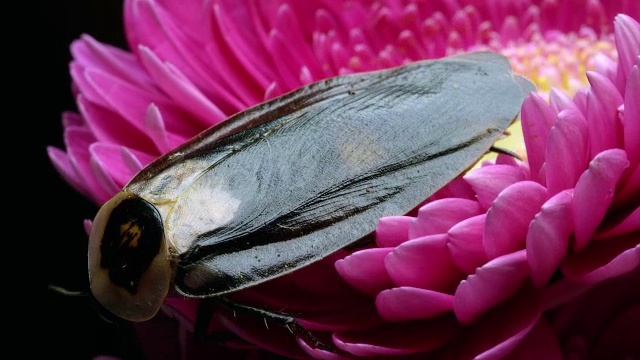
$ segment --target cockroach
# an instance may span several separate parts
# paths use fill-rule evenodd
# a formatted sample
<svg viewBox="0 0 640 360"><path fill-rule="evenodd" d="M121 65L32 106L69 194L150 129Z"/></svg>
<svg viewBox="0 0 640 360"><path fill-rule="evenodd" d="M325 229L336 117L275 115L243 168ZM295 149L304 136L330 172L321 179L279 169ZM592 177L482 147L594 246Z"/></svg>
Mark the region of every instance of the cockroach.
<svg viewBox="0 0 640 360"><path fill-rule="evenodd" d="M125 320L144 321L155 315L172 287L185 297L214 298L267 281L309 265L373 233L381 217L407 213L478 161L518 116L523 99L534 88L528 80L514 74L506 57L486 51L415 62L389 69L346 75L319 81L250 108L205 131L149 164L133 177L124 188L100 208L93 222L88 250L90 289L96 300L109 311Z"/></svg>

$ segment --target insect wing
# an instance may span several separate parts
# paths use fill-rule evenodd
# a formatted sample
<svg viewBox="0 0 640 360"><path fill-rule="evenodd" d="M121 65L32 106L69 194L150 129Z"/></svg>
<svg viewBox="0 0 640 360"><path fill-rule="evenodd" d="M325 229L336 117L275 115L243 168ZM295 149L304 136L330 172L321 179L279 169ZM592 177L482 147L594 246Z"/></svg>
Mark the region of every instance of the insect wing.
<svg viewBox="0 0 640 360"><path fill-rule="evenodd" d="M518 115L523 98L534 88L528 81L511 73L510 65L504 57L491 53L474 53L432 61L419 62L393 69L334 78L314 84L234 116L218 129L214 129L155 162L147 171L132 180L127 187L157 205L164 217L166 237L179 257L174 282L178 291L189 296L213 296L251 286L289 272L314 262L374 231L380 217L406 213L477 161L489 148Z"/></svg>

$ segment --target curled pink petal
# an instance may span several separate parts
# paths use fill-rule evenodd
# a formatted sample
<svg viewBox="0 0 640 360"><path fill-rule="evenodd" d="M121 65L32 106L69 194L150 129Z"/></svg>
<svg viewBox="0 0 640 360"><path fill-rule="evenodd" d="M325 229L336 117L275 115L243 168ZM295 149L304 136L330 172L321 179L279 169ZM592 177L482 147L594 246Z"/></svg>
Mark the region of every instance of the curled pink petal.
<svg viewBox="0 0 640 360"><path fill-rule="evenodd" d="M210 125L222 121L228 116L208 100L204 94L203 94L174 66L161 62L155 54L145 46L141 46L139 49L140 58L146 68L153 77L159 87L161 88L179 104L184 108L194 114L196 119L206 119L207 123L202 125Z"/></svg>
<svg viewBox="0 0 640 360"><path fill-rule="evenodd" d="M614 20L615 35L616 47L620 58L619 65L622 77L625 78L629 76L631 72L631 68L636 64L638 53L638 49L640 49L640 25L637 20L626 14L618 14Z"/></svg>
<svg viewBox="0 0 640 360"><path fill-rule="evenodd" d="M548 198L547 190L539 184L531 181L522 181L507 187L496 199L487 213L484 237L483 241L486 252L490 259L516 251L524 249L526 244L526 237L529 226L535 215L539 212L542 205Z"/></svg>
<svg viewBox="0 0 640 360"><path fill-rule="evenodd" d="M526 252L523 250L494 259L477 270L475 274L469 275L467 279L462 281L455 292L454 309L456 316L462 324L470 324L492 307L500 303L516 293L529 274Z"/></svg>
<svg viewBox="0 0 640 360"><path fill-rule="evenodd" d="M614 237L599 241L594 241L590 243L578 253L572 254L565 259L561 266L562 273L569 279L583 283L597 283L607 279L621 275L629 272L640 266L640 233L637 232L618 237Z"/></svg>
<svg viewBox="0 0 640 360"><path fill-rule="evenodd" d="M563 110L570 109L574 109L579 111L575 104L569 96L563 92L556 89L551 89L549 97L550 103L553 109L556 113L560 113Z"/></svg>
<svg viewBox="0 0 640 360"><path fill-rule="evenodd" d="M638 203L638 194L640 194L640 164L634 168L630 168L626 173L626 178L622 186L618 190L615 195L612 205L616 207L624 207L633 206Z"/></svg>
<svg viewBox="0 0 640 360"><path fill-rule="evenodd" d="M90 148L91 154L97 164L107 172L110 178L112 178L115 186L116 192L124 186L135 174L124 164L122 157L121 146L112 144L98 143L94 143Z"/></svg>
<svg viewBox="0 0 640 360"><path fill-rule="evenodd" d="M449 230L447 247L454 263L459 269L468 274L475 273L476 269L487 262L488 258L484 249L483 240L485 226L486 214L482 214L462 221L455 225Z"/></svg>
<svg viewBox="0 0 640 360"><path fill-rule="evenodd" d="M624 102L622 97L613 83L606 77L595 72L587 72L587 76L591 85L591 88L587 96L587 111L586 118L589 125L590 144L591 156L594 157L599 153L605 150L623 146L620 142L619 135L622 131L618 119L618 108Z"/></svg>
<svg viewBox="0 0 640 360"><path fill-rule="evenodd" d="M422 237L408 241L399 246L385 258L385 266L390 277L396 286L409 286L446 292L455 289L455 285L465 276L452 261L447 248L447 234L441 234Z"/></svg>
<svg viewBox="0 0 640 360"><path fill-rule="evenodd" d="M540 213L536 215L530 226L527 234L526 243L527 258L531 271L531 276L535 285L540 288L546 285L564 258L568 250L569 238L573 231L573 215L572 210L573 190L565 190L557 194L548 200L542 207Z"/></svg>
<svg viewBox="0 0 640 360"><path fill-rule="evenodd" d="M386 270L384 260L388 254L392 252L394 248L375 248L358 251L340 260L336 260L335 267L338 273L350 284L363 293L373 295L384 289L391 288L393 284Z"/></svg>
<svg viewBox="0 0 640 360"><path fill-rule="evenodd" d="M526 175L519 167L507 165L494 165L492 166L487 166L475 169L464 176L464 178L471 186L477 195L478 202L481 208L485 210L489 208L499 193L510 185L526 179Z"/></svg>
<svg viewBox="0 0 640 360"><path fill-rule="evenodd" d="M530 285L525 285L506 302L492 309L484 316L468 328L468 336L461 341L458 346L459 355L456 359L503 359L527 337L538 322L541 316L540 298ZM495 324L505 324L499 327Z"/></svg>
<svg viewBox="0 0 640 360"><path fill-rule="evenodd" d="M451 295L429 290L410 287L399 287L381 291L376 298L376 306L381 316L385 319L392 322L405 321L411 321L417 319L427 319L435 317L452 310L454 297Z"/></svg>
<svg viewBox="0 0 640 360"><path fill-rule="evenodd" d="M412 238L429 235L445 233L449 230L451 226L462 220L479 214L482 212L477 202L472 200L457 198L448 198L431 202L425 205L420 208L416 219L411 225L409 229L409 237Z"/></svg>
<svg viewBox="0 0 640 360"><path fill-rule="evenodd" d="M395 247L409 239L409 228L412 222L415 218L408 216L389 216L380 219L377 227L375 231L376 239L376 244L380 247Z"/></svg>
<svg viewBox="0 0 640 360"><path fill-rule="evenodd" d="M72 164L72 162L67 153L60 149L51 146L46 148L49 159L54 167L61 176L81 193L88 197L90 197L91 192L87 188L86 182L82 181L76 170Z"/></svg>
<svg viewBox="0 0 640 360"><path fill-rule="evenodd" d="M605 239L611 237L622 236L620 235L628 234L633 232L640 231L640 204L638 207L625 217L619 220L612 224L610 224L605 228L600 228L594 237L594 241L596 239Z"/></svg>
<svg viewBox="0 0 640 360"><path fill-rule="evenodd" d="M640 101L637 99L640 99L640 67L636 65L632 69L626 84L623 121L624 123L624 145L631 163L640 166L640 136L636 135L640 133Z"/></svg>
<svg viewBox="0 0 640 360"><path fill-rule="evenodd" d="M314 359L321 360L349 360L353 358L347 354L342 354L327 350L317 347L313 347L308 344L300 338L297 338L298 345L309 355Z"/></svg>
<svg viewBox="0 0 640 360"><path fill-rule="evenodd" d="M90 130L98 141L103 141L111 143L117 143L128 147L140 149L142 151L157 154L157 149L151 140L138 125L133 125L124 118L106 108L97 105L88 101L81 95L77 99L77 104L80 112L86 121Z"/></svg>
<svg viewBox="0 0 640 360"><path fill-rule="evenodd" d="M558 120L554 126L550 131L547 151L545 172L546 176L546 185L550 195L556 194L560 191L573 188L578 179L587 167L589 159L588 156L589 142L588 138L589 130L586 120L576 108L571 108L558 113Z"/></svg>
<svg viewBox="0 0 640 360"><path fill-rule="evenodd" d="M92 226L92 220L85 219L83 222L83 227L85 232L87 236L87 238L90 234Z"/></svg>
<svg viewBox="0 0 640 360"><path fill-rule="evenodd" d="M333 337L335 345L342 350L357 356L367 357L383 355L402 355L430 351L441 347L449 341L456 333L458 326L452 316L442 316L434 319L389 325L382 327L370 329L365 332L336 332Z"/></svg>
<svg viewBox="0 0 640 360"><path fill-rule="evenodd" d="M582 174L575 187L574 200L575 250L579 250L585 247L599 225L612 201L618 181L624 170L629 164L624 150L618 149L610 149L599 154L589 163L589 169Z"/></svg>
<svg viewBox="0 0 640 360"><path fill-rule="evenodd" d="M541 318L518 345L509 355L506 359L511 360L536 360L540 359L557 360L563 360L562 350L558 341L557 336L554 331L544 318Z"/></svg>
<svg viewBox="0 0 640 360"><path fill-rule="evenodd" d="M451 198L460 198L464 199L475 200L475 193L469 184L464 180L461 175L450 182L445 186L436 192L431 198L433 200Z"/></svg>
<svg viewBox="0 0 640 360"><path fill-rule="evenodd" d="M102 203L108 200L113 194L106 190L97 179L91 167L91 157L89 149L90 145L96 140L88 129L76 128L69 128L65 133L65 142L67 146L71 166L74 168L77 175L86 185L88 189L91 189L94 195L93 200L98 203Z"/></svg>
<svg viewBox="0 0 640 360"><path fill-rule="evenodd" d="M533 93L525 99L522 106L521 119L522 126L527 152L527 157L531 171L531 175L533 179L538 179L539 173L545 158L546 148L546 143L549 131L555 122L555 115L552 110L543 98L539 95Z"/></svg>

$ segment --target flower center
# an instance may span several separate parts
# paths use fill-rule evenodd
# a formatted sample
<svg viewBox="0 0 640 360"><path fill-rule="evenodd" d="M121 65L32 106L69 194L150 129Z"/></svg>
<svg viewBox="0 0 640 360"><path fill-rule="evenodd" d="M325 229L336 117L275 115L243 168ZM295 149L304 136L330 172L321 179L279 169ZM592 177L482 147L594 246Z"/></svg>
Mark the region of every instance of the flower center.
<svg viewBox="0 0 640 360"><path fill-rule="evenodd" d="M540 95L548 95L552 88L561 90L572 96L575 92L588 85L585 71L591 71L596 68L599 57L604 56L612 60L617 61L617 55L614 40L612 34L598 36L590 30L584 30L580 33L563 33L554 31L534 35L529 41L521 40L507 44L492 44L479 46L486 50L497 51L508 57L511 61L515 73L525 76L534 82Z"/></svg>

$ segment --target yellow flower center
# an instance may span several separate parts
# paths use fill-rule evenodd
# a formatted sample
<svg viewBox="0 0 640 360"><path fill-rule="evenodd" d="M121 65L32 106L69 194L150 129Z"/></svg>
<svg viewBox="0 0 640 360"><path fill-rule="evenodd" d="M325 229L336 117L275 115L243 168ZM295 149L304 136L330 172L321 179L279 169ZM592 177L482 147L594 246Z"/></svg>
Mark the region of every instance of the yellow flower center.
<svg viewBox="0 0 640 360"><path fill-rule="evenodd" d="M561 90L570 96L574 95L577 91L588 86L586 72L594 70L599 56L604 56L617 61L617 54L613 34L599 36L586 30L582 34L557 32L533 36L531 41L521 40L507 44L492 44L479 46L472 50L488 50L500 52L510 59L514 72L530 79L536 86L537 93L548 100L549 93L553 89ZM526 154L520 122L518 121L509 128L510 135L497 142L496 146L513 151L524 158ZM489 154L481 160L495 160L496 154Z"/></svg>

